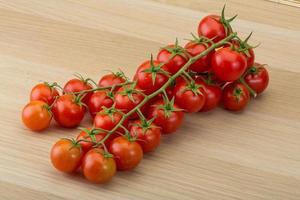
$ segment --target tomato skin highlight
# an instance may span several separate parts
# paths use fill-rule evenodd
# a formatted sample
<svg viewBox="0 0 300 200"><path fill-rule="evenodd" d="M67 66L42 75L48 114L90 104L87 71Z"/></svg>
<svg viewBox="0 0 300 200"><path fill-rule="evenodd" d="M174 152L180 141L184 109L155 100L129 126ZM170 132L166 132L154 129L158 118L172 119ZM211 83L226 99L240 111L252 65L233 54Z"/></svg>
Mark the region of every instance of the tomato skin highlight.
<svg viewBox="0 0 300 200"><path fill-rule="evenodd" d="M122 171L129 170L130 170L136 167L141 161L143 157L143 151L141 147L138 143L134 141L130 141L122 136L119 136L112 141L110 145L109 152L113 154L116 162L117 168L117 169Z"/></svg>
<svg viewBox="0 0 300 200"><path fill-rule="evenodd" d="M84 116L85 112L85 107L75 102L75 96L71 94L66 94L61 96L60 96L55 103L52 109L53 115L56 122L61 126L67 128L72 128L78 126L82 120Z"/></svg>
<svg viewBox="0 0 300 200"><path fill-rule="evenodd" d="M220 49L213 54L211 62L212 68L217 78L223 81L225 81L229 82L234 81L240 78L245 71L247 67L247 62L245 56L240 53L237 52L230 49L230 48L227 47L225 48Z"/></svg>
<svg viewBox="0 0 300 200"><path fill-rule="evenodd" d="M226 33L224 25L222 24L220 20L220 16L214 15L208 15L201 20L198 27L198 35L200 36L204 36L208 38L214 40L212 41L217 42L223 39L227 36Z"/></svg>
<svg viewBox="0 0 300 200"><path fill-rule="evenodd" d="M58 91L54 88L44 83L39 83L41 84L38 84L32 88L30 96L30 101L35 101L37 100L42 101L50 105L54 102L55 98L59 96L59 95Z"/></svg>
<svg viewBox="0 0 300 200"><path fill-rule="evenodd" d="M42 101L31 101L23 108L22 115L22 120L25 126L30 129L34 131L40 131L44 130L50 126L50 123L52 118L52 114L47 110L48 104Z"/></svg>
<svg viewBox="0 0 300 200"><path fill-rule="evenodd" d="M256 63L255 63L252 68L253 69L249 68L247 73L245 77L244 78L247 85L251 88L258 94L262 93L267 87L269 83L269 77L268 72L264 66L260 64Z"/></svg>
<svg viewBox="0 0 300 200"><path fill-rule="evenodd" d="M98 91L93 93L90 98L88 104L89 111L91 115L94 118L96 116L97 112L101 111L103 106L107 108L109 108L113 105L114 101L114 100L107 95L107 92L109 91L101 90L103 91Z"/></svg>
<svg viewBox="0 0 300 200"><path fill-rule="evenodd" d="M81 149L80 146L77 146L73 144L71 140L67 139L61 139L55 143L52 148L50 153L51 161L54 167L58 170L67 173L71 173L76 171L80 165L83 154Z"/></svg>
<svg viewBox="0 0 300 200"><path fill-rule="evenodd" d="M70 80L65 84L65 85L63 89L64 93L71 93L80 92L84 90L88 90L92 89L92 86L88 83L82 80L75 78ZM92 92L87 92L82 100L82 103L83 101L86 105L88 103L89 99L92 94Z"/></svg>
<svg viewBox="0 0 300 200"><path fill-rule="evenodd" d="M82 170L85 177L85 178L91 182L96 183L105 183L111 180L114 175L115 175L116 171L116 165L115 160L111 157L105 157L104 154L103 150L98 148L94 148L87 152L87 153L84 157L82 163Z"/></svg>
<svg viewBox="0 0 300 200"><path fill-rule="evenodd" d="M161 131L160 128L153 123L145 131L141 125L142 124L141 120L136 120L132 126L130 128L130 133L131 137L137 137L137 141L140 145L142 148L144 153L147 153L155 150L160 144L161 135Z"/></svg>
<svg viewBox="0 0 300 200"><path fill-rule="evenodd" d="M227 85L226 85L224 89L223 88L222 100L224 108L228 110L235 111L239 111L246 107L250 99L250 94L246 87L243 84L239 83L231 83Z"/></svg>

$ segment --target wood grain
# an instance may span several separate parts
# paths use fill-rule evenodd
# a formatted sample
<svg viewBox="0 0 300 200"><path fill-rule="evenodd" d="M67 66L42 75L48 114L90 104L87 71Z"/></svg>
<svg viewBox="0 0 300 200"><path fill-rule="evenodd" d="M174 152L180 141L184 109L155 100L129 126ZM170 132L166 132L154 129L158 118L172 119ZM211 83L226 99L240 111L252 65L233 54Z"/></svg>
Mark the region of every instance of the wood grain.
<svg viewBox="0 0 300 200"><path fill-rule="evenodd" d="M300 87L299 49L300 43L300 12L299 8L261 0L245 1L231 0L227 1L228 16L238 13L239 17L232 25L245 37L249 32L254 31L252 43L263 42L256 51L257 61L269 64L271 81L267 92L250 103L247 109L240 113L230 113L220 108L212 112L192 114L186 117L183 127L174 134L163 138L162 144L158 150L146 156L140 166L131 172L119 172L110 183L105 185L94 185L89 183L80 175L71 176L62 174L53 169L49 161L49 149L58 138L75 136L78 131L58 128L54 122L50 129L40 134L36 134L24 128L20 120L20 111L27 101L30 88L40 80L57 81L62 84L76 72L97 79L108 69L113 70L121 67L127 74L132 75L139 64L166 43L172 43L177 36L184 43L183 39L189 37L189 33L196 30L199 19L208 13L218 13L225 1L191 0L187 1L169 0L142 1L136 0L127 1L117 0L51 0L46 1L34 0L0 0L0 78L1 82L0 109L1 124L0 155L0 199L175 199L300 199L300 95L298 91ZM82 126L90 124L88 116Z"/></svg>

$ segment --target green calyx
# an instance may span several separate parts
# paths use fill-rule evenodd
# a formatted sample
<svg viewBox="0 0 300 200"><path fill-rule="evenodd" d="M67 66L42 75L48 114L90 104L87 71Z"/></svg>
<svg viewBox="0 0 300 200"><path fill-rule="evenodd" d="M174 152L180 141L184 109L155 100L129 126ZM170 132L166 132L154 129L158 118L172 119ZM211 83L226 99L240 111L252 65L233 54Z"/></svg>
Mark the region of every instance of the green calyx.
<svg viewBox="0 0 300 200"><path fill-rule="evenodd" d="M185 91L192 91L194 95L195 95L197 96L202 94L202 93L199 89L203 87L201 84L196 84L195 81L191 81L191 83L190 81L184 90Z"/></svg>
<svg viewBox="0 0 300 200"><path fill-rule="evenodd" d="M255 67L253 66L248 69L248 73L249 73L253 75L258 73L258 69Z"/></svg>
<svg viewBox="0 0 300 200"><path fill-rule="evenodd" d="M124 96L126 95L132 102L136 103L136 101L133 96L133 94L142 94L142 91L135 89L136 83L137 82L132 83L134 84L128 85L123 86L123 91L122 91L118 93Z"/></svg>
<svg viewBox="0 0 300 200"><path fill-rule="evenodd" d="M188 57L186 53L186 50L178 44L178 40L177 37L174 45L174 46L171 47L169 46L162 48L166 50L170 53L171 53L171 57L170 59L174 58L177 55L179 55L186 59L188 59Z"/></svg>
<svg viewBox="0 0 300 200"><path fill-rule="evenodd" d="M238 87L234 89L233 96L236 97L237 102L241 101L240 100L240 98L243 93L242 89Z"/></svg>
<svg viewBox="0 0 300 200"><path fill-rule="evenodd" d="M157 74L159 73L163 74L167 76L170 76L170 73L162 69L162 67L164 64L165 63L160 63L157 65L154 64L153 55L151 54L150 64L150 68L148 69L143 70L143 72L147 73L151 73L152 84L154 85L155 83Z"/></svg>
<svg viewBox="0 0 300 200"><path fill-rule="evenodd" d="M221 22L224 26L226 35L227 35L233 32L232 29L231 25L230 24L238 15L233 16L232 18L228 19L225 18L225 10L226 4L224 4L221 14L220 22L221 20Z"/></svg>
<svg viewBox="0 0 300 200"><path fill-rule="evenodd" d="M197 37L197 36L192 33L191 34L193 38L194 39L190 40L192 42L198 44L203 44L206 48L210 46L212 43L213 45L213 41L210 39L204 36Z"/></svg>
<svg viewBox="0 0 300 200"><path fill-rule="evenodd" d="M176 112L183 111L182 109L175 108L174 105L175 98L173 97L171 100L171 101L166 100L164 105L162 105L158 106L158 109L162 109L164 112L166 118L169 118L171 116L172 112Z"/></svg>

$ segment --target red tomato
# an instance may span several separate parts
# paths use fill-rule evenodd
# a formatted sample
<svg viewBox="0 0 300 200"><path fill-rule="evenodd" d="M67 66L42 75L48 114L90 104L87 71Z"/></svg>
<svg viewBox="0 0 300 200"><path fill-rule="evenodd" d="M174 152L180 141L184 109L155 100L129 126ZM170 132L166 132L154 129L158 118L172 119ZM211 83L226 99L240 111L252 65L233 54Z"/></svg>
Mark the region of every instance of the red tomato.
<svg viewBox="0 0 300 200"><path fill-rule="evenodd" d="M78 136L77 135L76 141L82 140L83 139L87 141L82 141L78 142L81 146L82 150L84 153L88 152L92 148L94 144L93 142L98 142L102 140L106 135L106 133L98 132L89 128L85 130L82 130ZM94 140L92 138L93 136ZM91 142L86 142L89 141ZM106 144L107 146L107 143Z"/></svg>
<svg viewBox="0 0 300 200"><path fill-rule="evenodd" d="M162 133L167 134L173 133L174 132L179 128L183 121L184 114L177 105L172 103L172 101L168 103L166 103L162 100L157 100L149 109L148 114L148 118L150 119L154 118L154 123L160 127L162 128Z"/></svg>
<svg viewBox="0 0 300 200"><path fill-rule="evenodd" d="M117 165L117 169L120 170L130 170L136 167L141 161L143 157L143 151L141 147L138 143L134 141L130 141L126 138L122 136L119 136L112 141L110 145L109 152L113 154Z"/></svg>
<svg viewBox="0 0 300 200"><path fill-rule="evenodd" d="M114 101L111 94L108 94L111 92L104 90L100 90L102 91L98 91L92 94L89 100L88 105L89 111L92 117L94 118L97 112L98 112L103 109L102 108L103 106L107 108L109 108L113 105Z"/></svg>
<svg viewBox="0 0 300 200"><path fill-rule="evenodd" d="M126 83L125 77L124 79L124 74L121 72L116 72L118 73L113 73L105 75L99 80L98 85L101 87L105 87L112 86L124 83L125 81ZM118 88L119 87L114 88L117 90Z"/></svg>
<svg viewBox="0 0 300 200"><path fill-rule="evenodd" d="M174 45L169 45L161 50L159 52L157 56L157 60L162 63L165 63L164 67L166 67L166 70L172 74L174 74L184 66L188 59L185 53L185 52L184 48L181 47L176 44Z"/></svg>
<svg viewBox="0 0 300 200"><path fill-rule="evenodd" d="M212 68L217 78L223 81L234 81L240 78L245 71L247 67L247 64L246 59L244 55L231 49L231 48L226 47L216 51L212 57L211 64L212 64Z"/></svg>
<svg viewBox="0 0 300 200"><path fill-rule="evenodd" d="M137 88L133 89L131 85L127 85L122 87L117 91L117 92L115 96L115 108L121 110L122 112L127 113L130 111L143 101L144 97L141 93L138 92L139 88ZM134 114L129 117L132 119L133 119L138 117L137 113L132 113ZM141 109L142 113L144 109L144 107L143 106Z"/></svg>
<svg viewBox="0 0 300 200"><path fill-rule="evenodd" d="M54 118L59 125L63 127L70 128L78 126L82 120L84 116L85 112L85 107L81 104L80 99L78 102L76 96L71 94L66 94L61 96L60 96L55 103L52 109L53 114Z"/></svg>
<svg viewBox="0 0 300 200"><path fill-rule="evenodd" d="M137 121L134 121L132 127L131 125L130 131L131 137L136 138L137 138L137 142L141 145L142 148L144 153L150 152L154 150L158 147L160 143L161 133L161 129L153 123L145 122L140 120L136 120Z"/></svg>
<svg viewBox="0 0 300 200"><path fill-rule="evenodd" d="M67 93L75 93L80 92L84 90L88 90L92 89L92 86L86 81L82 79L79 79L75 78L70 80L65 84L65 85L63 89L64 92ZM82 103L83 101L86 105L88 103L89 99L92 94L92 92L87 92L82 100Z"/></svg>
<svg viewBox="0 0 300 200"><path fill-rule="evenodd" d="M51 150L50 157L51 157L51 161L54 167L60 171L68 173L75 172L81 164L81 160L83 155L82 151L79 145L68 139L60 139L59 141L55 143Z"/></svg>
<svg viewBox="0 0 300 200"><path fill-rule="evenodd" d="M256 63L253 65L254 66L249 68L245 77L244 76L245 81L248 85L251 88L258 94L262 93L267 87L269 82L269 77L268 72L264 66L265 65L263 65Z"/></svg>
<svg viewBox="0 0 300 200"><path fill-rule="evenodd" d="M217 42L223 39L227 36L224 24L221 21L221 17L216 15L208 15L201 20L198 27L198 35L200 36L204 36L210 39L213 39L214 42Z"/></svg>
<svg viewBox="0 0 300 200"><path fill-rule="evenodd" d="M201 110L205 103L205 95L203 87L203 84L193 83L195 82L188 83L184 80L177 81L174 89L175 99L175 103L181 108L188 113L197 112Z"/></svg>
<svg viewBox="0 0 300 200"><path fill-rule="evenodd" d="M211 51L211 52L199 59L190 66L189 69L194 72L204 72L209 70L211 66L210 65L210 61L213 54L213 51ZM202 43L198 43L194 41L189 41L185 46L185 48L188 54L193 57L201 53L207 49L209 47Z"/></svg>
<svg viewBox="0 0 300 200"><path fill-rule="evenodd" d="M26 127L34 131L41 131L49 127L52 117L51 110L50 112L48 104L42 101L32 101L26 105L23 109L22 114L22 120Z"/></svg>
<svg viewBox="0 0 300 200"><path fill-rule="evenodd" d="M254 65L255 56L254 52L252 48L251 48L247 51L249 52L249 56L248 57L245 53L245 55L247 62L247 66L248 68Z"/></svg>
<svg viewBox="0 0 300 200"><path fill-rule="evenodd" d="M168 78L163 70L164 70L164 67L158 61L148 60L139 66L134 77L134 80L137 81L137 86L146 94L150 94L154 92L160 88L167 82Z"/></svg>
<svg viewBox="0 0 300 200"><path fill-rule="evenodd" d="M204 88L204 92L206 97L206 100L204 105L200 111L203 112L209 111L213 109L218 106L221 100L222 95L222 91L221 87L216 84L212 83L205 83L200 77L196 79L196 84L197 82L203 84Z"/></svg>
<svg viewBox="0 0 300 200"><path fill-rule="evenodd" d="M236 111L242 110L248 103L250 99L250 95L248 90L247 89L243 84L239 83L231 83L227 85L226 85L224 89L223 88L222 100L224 107L225 108L229 110Z"/></svg>
<svg viewBox="0 0 300 200"><path fill-rule="evenodd" d="M109 181L115 175L116 171L116 165L115 161L112 157L111 155L107 154L104 153L102 149L97 148L90 150L84 157L82 163L82 170L84 175L86 179L94 183L104 183Z"/></svg>
<svg viewBox="0 0 300 200"><path fill-rule="evenodd" d="M47 83L41 83L34 86L34 87L31 91L30 97L30 101L39 100L44 102L48 104L49 105L51 105L54 101L59 95L59 94L55 87L54 88L55 84L52 86Z"/></svg>

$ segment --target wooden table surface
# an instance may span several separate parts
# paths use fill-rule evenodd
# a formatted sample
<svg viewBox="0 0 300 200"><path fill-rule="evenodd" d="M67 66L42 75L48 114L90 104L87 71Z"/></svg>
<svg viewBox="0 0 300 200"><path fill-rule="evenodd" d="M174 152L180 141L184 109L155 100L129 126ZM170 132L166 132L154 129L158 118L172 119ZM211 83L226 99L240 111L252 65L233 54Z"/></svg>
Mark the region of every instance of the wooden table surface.
<svg viewBox="0 0 300 200"><path fill-rule="evenodd" d="M225 1L197 0L184 1L176 0L132 0L128 1L116 0L0 0L0 89L1 126L0 149L0 200L27 199L156 199L269 199L275 200L300 199L300 52L300 5L295 1L227 0L227 16L240 15L233 25L243 37L254 30L252 44L262 43L256 51L257 61L270 64L270 85L266 93L251 102L247 109L241 113L232 113L219 109L206 113L199 113L186 116L184 126L174 134L163 138L163 142L157 151L146 156L140 165L134 171L117 173L111 182L105 185L96 185L88 183L80 174L76 176L61 174L52 167L49 161L49 151L52 145L58 138L75 136L79 131L58 128L54 122L50 129L38 135L24 128L20 119L20 111L27 102L31 87L39 81L57 81L62 84L70 78L74 72L97 79L108 70L123 69L128 75L132 75L139 64L162 46L173 41L178 37L183 45L190 32L195 32L200 18L209 13L219 13ZM294 6L284 5L278 2L289 3ZM88 125L89 118L82 125Z"/></svg>

